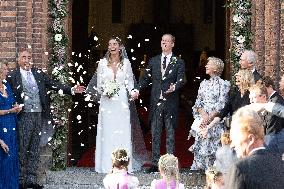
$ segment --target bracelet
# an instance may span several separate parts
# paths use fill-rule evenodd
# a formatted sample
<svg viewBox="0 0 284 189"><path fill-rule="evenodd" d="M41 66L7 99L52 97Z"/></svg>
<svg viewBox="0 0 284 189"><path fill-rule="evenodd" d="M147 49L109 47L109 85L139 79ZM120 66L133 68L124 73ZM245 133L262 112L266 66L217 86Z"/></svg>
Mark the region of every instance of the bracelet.
<svg viewBox="0 0 284 189"><path fill-rule="evenodd" d="M6 113L6 114L10 114L10 113L9 109Z"/></svg>

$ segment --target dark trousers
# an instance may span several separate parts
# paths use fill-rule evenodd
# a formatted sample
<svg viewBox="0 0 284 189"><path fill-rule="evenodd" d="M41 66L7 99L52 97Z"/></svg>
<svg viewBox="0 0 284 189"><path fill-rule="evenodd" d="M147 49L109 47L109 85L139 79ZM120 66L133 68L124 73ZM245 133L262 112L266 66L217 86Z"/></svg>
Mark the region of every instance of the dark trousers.
<svg viewBox="0 0 284 189"><path fill-rule="evenodd" d="M151 120L152 140L152 164L157 166L160 155L161 135L163 127L163 123L164 123L166 130L166 149L167 153L172 154L174 153L175 134L174 129L174 125L173 121L172 116L167 110L165 107L165 102L160 100Z"/></svg>
<svg viewBox="0 0 284 189"><path fill-rule="evenodd" d="M33 112L34 113L24 112L19 116L18 123L19 152L20 164L20 183L23 184L33 184L37 183L37 171L39 159L40 142L41 134L40 136L42 121L42 114Z"/></svg>

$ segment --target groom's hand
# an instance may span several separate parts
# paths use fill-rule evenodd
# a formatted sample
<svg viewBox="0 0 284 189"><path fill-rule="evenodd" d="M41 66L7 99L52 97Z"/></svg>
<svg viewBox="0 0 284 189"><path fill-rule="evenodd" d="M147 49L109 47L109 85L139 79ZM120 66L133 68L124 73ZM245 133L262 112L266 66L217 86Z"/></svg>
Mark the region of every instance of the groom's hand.
<svg viewBox="0 0 284 189"><path fill-rule="evenodd" d="M85 87L80 85L76 85L72 88L74 93L78 93L83 94L81 93L85 92Z"/></svg>
<svg viewBox="0 0 284 189"><path fill-rule="evenodd" d="M135 100L138 99L139 95L139 91L135 89L131 91L131 100Z"/></svg>
<svg viewBox="0 0 284 189"><path fill-rule="evenodd" d="M172 93L175 89L175 85L172 83L171 83L169 88L165 93L167 94Z"/></svg>

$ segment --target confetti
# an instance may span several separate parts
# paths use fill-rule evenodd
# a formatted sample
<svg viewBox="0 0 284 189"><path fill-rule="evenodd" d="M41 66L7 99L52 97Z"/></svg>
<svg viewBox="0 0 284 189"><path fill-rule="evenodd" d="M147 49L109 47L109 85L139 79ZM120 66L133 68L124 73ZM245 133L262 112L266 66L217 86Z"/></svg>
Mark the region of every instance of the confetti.
<svg viewBox="0 0 284 189"><path fill-rule="evenodd" d="M76 118L78 119L76 120L81 120L81 116L79 115L78 114Z"/></svg>

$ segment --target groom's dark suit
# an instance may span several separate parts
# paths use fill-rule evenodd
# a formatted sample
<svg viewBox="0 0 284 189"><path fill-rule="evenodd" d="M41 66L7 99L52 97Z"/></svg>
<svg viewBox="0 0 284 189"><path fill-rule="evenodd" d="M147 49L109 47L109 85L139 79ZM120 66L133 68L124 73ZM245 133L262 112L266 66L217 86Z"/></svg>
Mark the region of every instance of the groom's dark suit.
<svg viewBox="0 0 284 189"><path fill-rule="evenodd" d="M167 143L166 141L167 153L174 154L174 130L177 125L178 104L179 100L179 92L180 88L184 85L184 80L185 64L183 60L173 55L172 56L167 66L163 76L162 69L162 55L158 55L152 58L151 58L147 67L144 75L141 79L138 85L138 90L148 87L151 83L151 96L149 116L149 120L151 124L152 136L152 161L153 165L157 165L160 154L160 139L164 122L167 133ZM175 85L175 89L173 92L166 94L165 93L170 87L171 83Z"/></svg>

